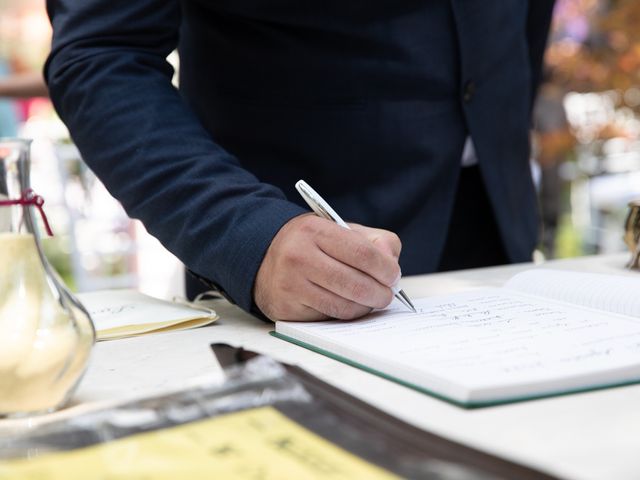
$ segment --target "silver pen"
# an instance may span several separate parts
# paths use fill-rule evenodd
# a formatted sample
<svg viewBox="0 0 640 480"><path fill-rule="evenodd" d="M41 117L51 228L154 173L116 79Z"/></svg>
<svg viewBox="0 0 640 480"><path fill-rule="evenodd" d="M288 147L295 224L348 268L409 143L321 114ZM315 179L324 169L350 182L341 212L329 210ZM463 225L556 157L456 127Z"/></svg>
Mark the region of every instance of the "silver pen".
<svg viewBox="0 0 640 480"><path fill-rule="evenodd" d="M318 216L332 221L344 228L351 229L325 200L311 187L304 180L299 180L295 185L297 190L308 205ZM408 308L415 313L417 312L409 297L397 286L393 286L392 290L396 298Z"/></svg>

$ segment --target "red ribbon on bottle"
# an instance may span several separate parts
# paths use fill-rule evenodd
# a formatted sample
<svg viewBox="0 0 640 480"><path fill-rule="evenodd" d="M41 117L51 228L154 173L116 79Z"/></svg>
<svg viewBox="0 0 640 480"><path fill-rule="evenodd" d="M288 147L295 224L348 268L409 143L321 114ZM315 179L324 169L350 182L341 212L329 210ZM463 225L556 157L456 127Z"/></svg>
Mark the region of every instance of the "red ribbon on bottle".
<svg viewBox="0 0 640 480"><path fill-rule="evenodd" d="M24 206L33 206L37 208L41 215L46 231L49 236L53 236L53 234L45 213L43 209L44 199L43 197L37 194L30 188L24 191L20 199L0 200L0 206L13 206L17 205Z"/></svg>

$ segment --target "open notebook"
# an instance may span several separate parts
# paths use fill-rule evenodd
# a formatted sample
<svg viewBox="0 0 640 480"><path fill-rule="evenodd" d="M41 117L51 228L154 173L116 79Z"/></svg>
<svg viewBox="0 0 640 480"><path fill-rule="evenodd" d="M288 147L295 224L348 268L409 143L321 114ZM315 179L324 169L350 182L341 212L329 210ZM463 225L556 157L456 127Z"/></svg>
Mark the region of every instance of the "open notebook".
<svg viewBox="0 0 640 480"><path fill-rule="evenodd" d="M640 382L640 278L537 269L517 274L502 287L416 300L417 315L408 311L398 303L359 320L346 322L334 321L312 323L277 322L274 335L350 364L463 406L474 407Z"/></svg>
<svg viewBox="0 0 640 480"><path fill-rule="evenodd" d="M213 310L193 304L185 304L167 301L148 296L134 290L104 290L79 294L77 296L89 312L95 326L98 340L105 340L132 336L155 332L199 327L214 322L218 317Z"/></svg>

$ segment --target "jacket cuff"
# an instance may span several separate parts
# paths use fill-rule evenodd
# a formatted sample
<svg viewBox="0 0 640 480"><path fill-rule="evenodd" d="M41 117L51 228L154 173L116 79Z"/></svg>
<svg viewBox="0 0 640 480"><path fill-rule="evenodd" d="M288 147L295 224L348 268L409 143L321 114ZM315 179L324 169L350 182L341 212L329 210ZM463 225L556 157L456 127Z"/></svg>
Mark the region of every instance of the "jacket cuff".
<svg viewBox="0 0 640 480"><path fill-rule="evenodd" d="M191 269L193 274L211 288L214 288L232 303L236 304L245 311L264 319L264 316L255 305L253 299L253 289L256 275L268 248L278 231L290 220L309 211L284 199L270 199L263 208L256 209L244 215L242 220L231 231L219 233L230 237L224 244L228 247L222 252L211 252L202 258L216 258L207 265L203 265Z"/></svg>

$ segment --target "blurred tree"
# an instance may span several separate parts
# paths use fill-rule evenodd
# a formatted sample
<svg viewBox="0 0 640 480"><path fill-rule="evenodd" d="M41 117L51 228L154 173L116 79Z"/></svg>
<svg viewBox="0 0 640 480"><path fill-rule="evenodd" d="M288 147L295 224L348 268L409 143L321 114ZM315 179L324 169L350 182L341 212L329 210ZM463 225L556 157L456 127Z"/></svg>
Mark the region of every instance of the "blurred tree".
<svg viewBox="0 0 640 480"><path fill-rule="evenodd" d="M623 99L628 106L638 111L640 110L640 0L559 0L557 7L552 36L546 60L553 71L555 81L574 91L587 92L615 89L625 92Z"/></svg>

